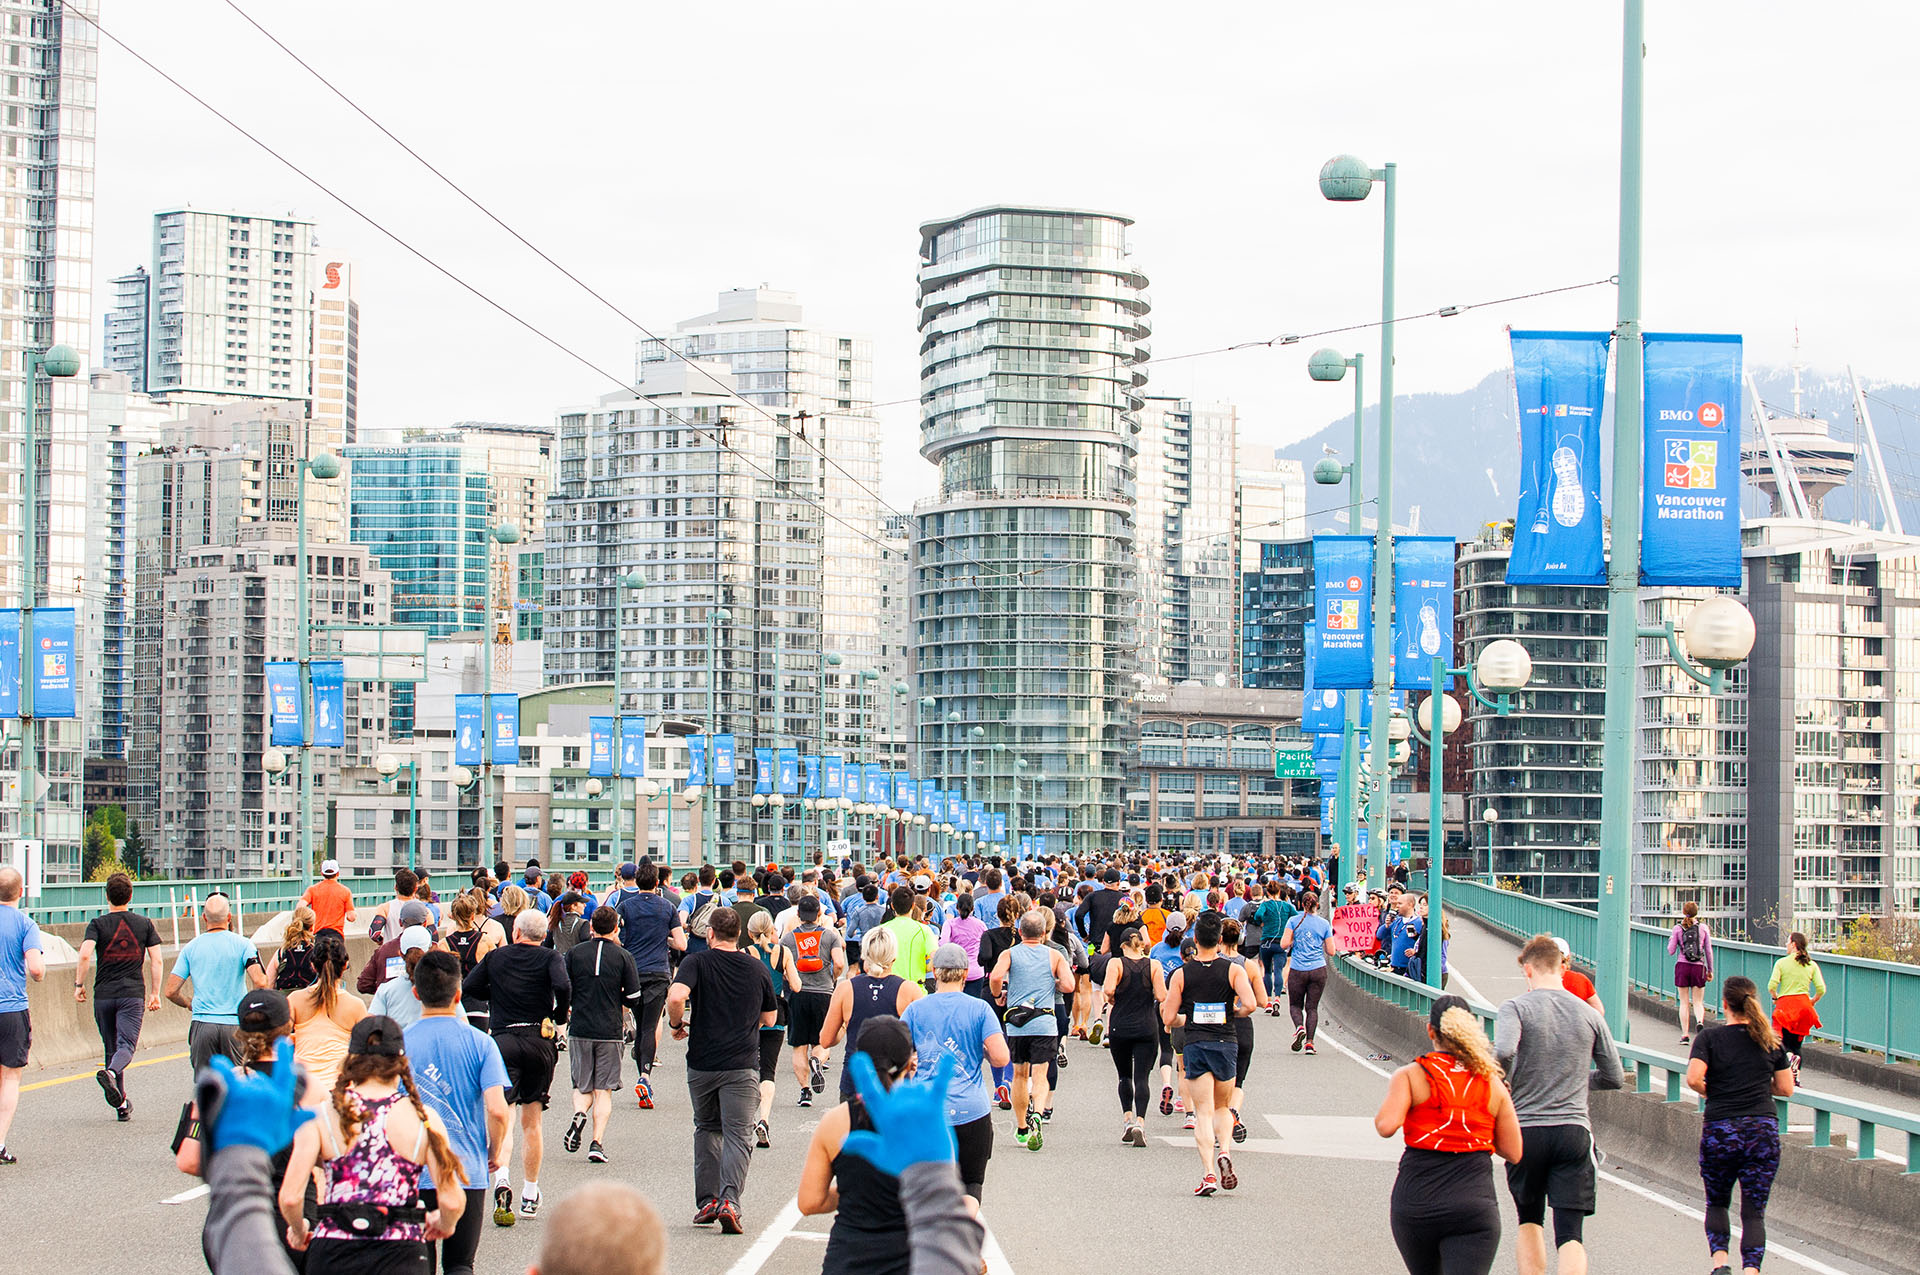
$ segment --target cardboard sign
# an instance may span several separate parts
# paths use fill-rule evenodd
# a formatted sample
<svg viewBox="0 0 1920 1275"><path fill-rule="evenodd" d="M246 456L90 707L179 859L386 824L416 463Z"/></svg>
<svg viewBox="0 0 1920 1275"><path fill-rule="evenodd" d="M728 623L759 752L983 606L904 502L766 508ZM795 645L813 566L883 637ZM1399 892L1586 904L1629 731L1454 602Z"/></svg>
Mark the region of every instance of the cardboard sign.
<svg viewBox="0 0 1920 1275"><path fill-rule="evenodd" d="M1366 955L1377 951L1379 946L1376 935L1380 920L1378 910L1367 903L1337 906L1333 913L1334 936L1340 951L1357 955Z"/></svg>

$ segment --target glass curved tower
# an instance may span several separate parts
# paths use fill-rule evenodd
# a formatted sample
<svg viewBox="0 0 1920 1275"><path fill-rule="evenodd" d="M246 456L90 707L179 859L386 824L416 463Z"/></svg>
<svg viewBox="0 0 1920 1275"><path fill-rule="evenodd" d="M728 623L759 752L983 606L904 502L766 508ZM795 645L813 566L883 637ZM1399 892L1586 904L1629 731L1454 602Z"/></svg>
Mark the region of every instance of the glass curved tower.
<svg viewBox="0 0 1920 1275"><path fill-rule="evenodd" d="M1140 606L1135 536L1135 455L1148 349L1146 278L1127 261L1127 218L1083 210L993 206L921 226L922 454L940 469L940 494L917 505L913 568L914 638L919 694L935 700L923 713L919 739L932 779L1008 814L1009 836L1046 834L1052 852L1118 851L1121 842Z"/></svg>

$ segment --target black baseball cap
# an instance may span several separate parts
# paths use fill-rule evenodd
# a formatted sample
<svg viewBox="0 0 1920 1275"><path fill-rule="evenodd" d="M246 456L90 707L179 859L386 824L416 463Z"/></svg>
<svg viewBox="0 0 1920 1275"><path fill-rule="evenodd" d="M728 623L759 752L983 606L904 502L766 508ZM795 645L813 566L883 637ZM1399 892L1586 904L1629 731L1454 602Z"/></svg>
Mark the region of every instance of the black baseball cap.
<svg viewBox="0 0 1920 1275"><path fill-rule="evenodd" d="M361 1019L352 1029L348 1051L350 1055L401 1057L405 1054L403 1030L398 1022L384 1015L369 1015Z"/></svg>
<svg viewBox="0 0 1920 1275"><path fill-rule="evenodd" d="M856 1046L857 1051L866 1054L872 1059L876 1071L884 1083L891 1086L904 1070L913 1053L914 1047L911 1031L900 1018L890 1015L877 1015L868 1018L862 1023Z"/></svg>
<svg viewBox="0 0 1920 1275"><path fill-rule="evenodd" d="M290 1007L286 997L279 991L268 988L250 989L240 1000L237 1010L237 1022L239 1030L250 1033L267 1034L291 1022Z"/></svg>

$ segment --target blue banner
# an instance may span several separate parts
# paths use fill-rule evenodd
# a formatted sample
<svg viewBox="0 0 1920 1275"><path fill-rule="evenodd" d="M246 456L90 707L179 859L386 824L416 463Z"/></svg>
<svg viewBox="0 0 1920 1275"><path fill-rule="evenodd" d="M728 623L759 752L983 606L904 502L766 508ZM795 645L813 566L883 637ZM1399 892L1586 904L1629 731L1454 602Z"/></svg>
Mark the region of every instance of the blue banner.
<svg viewBox="0 0 1920 1275"><path fill-rule="evenodd" d="M75 615L73 608L38 607L33 610L34 642L33 674L34 678L32 711L36 718L72 718L76 716L76 701L74 667Z"/></svg>
<svg viewBox="0 0 1920 1275"><path fill-rule="evenodd" d="M996 811L991 815L992 825L990 836L993 841L1000 843L1005 843L1007 834L1007 820L1004 812Z"/></svg>
<svg viewBox="0 0 1920 1275"><path fill-rule="evenodd" d="M302 725L303 717L300 690L299 665L293 661L270 661L264 665L270 712L270 742L277 747L298 747L304 743ZM18 708L16 699L15 715Z"/></svg>
<svg viewBox="0 0 1920 1275"><path fill-rule="evenodd" d="M861 785L862 801L868 804L879 806L887 804L887 776L883 767L875 763L862 763L861 768Z"/></svg>
<svg viewBox="0 0 1920 1275"><path fill-rule="evenodd" d="M1323 785L1320 795L1320 831L1322 836L1330 836L1334 834L1335 815L1337 800L1337 792L1329 786Z"/></svg>
<svg viewBox="0 0 1920 1275"><path fill-rule="evenodd" d="M1644 465L1640 584L1650 586L1738 588L1742 582L1740 507L1740 428L1742 338L1736 335L1647 334L1645 338Z"/></svg>
<svg viewBox="0 0 1920 1275"><path fill-rule="evenodd" d="M800 761L797 749L783 748L777 750L776 761L777 769L776 786L779 793L788 796L796 796L800 791Z"/></svg>
<svg viewBox="0 0 1920 1275"><path fill-rule="evenodd" d="M1506 574L1507 584L1603 585L1606 581L1600 489L1600 423L1604 402L1609 333L1600 332L1513 331L1511 341L1521 444L1519 491L1512 550Z"/></svg>
<svg viewBox="0 0 1920 1275"><path fill-rule="evenodd" d="M1341 731L1344 723L1343 697L1338 690L1320 688L1316 682L1316 648L1319 642L1317 625L1310 623L1303 628L1303 700L1301 729L1305 732L1317 734Z"/></svg>
<svg viewBox="0 0 1920 1275"><path fill-rule="evenodd" d="M895 774L895 806L907 814L914 815L921 813L918 802L918 784L909 773L902 771Z"/></svg>
<svg viewBox="0 0 1920 1275"><path fill-rule="evenodd" d="M19 716L19 702L21 689L20 640L21 615L18 609L0 609L0 717L15 718Z"/></svg>
<svg viewBox="0 0 1920 1275"><path fill-rule="evenodd" d="M968 826L968 830L981 834L987 830L987 821L984 801L970 801L966 803Z"/></svg>
<svg viewBox="0 0 1920 1275"><path fill-rule="evenodd" d="M592 716L588 718L589 728L589 777L611 778L613 774L613 730L614 718L610 716Z"/></svg>
<svg viewBox="0 0 1920 1275"><path fill-rule="evenodd" d="M713 782L719 786L733 786L736 781L736 758L735 737L731 734L717 734L712 737L712 760Z"/></svg>
<svg viewBox="0 0 1920 1275"><path fill-rule="evenodd" d="M804 799L816 799L823 795L821 789L821 758L817 755L805 755L802 759L805 775L802 793Z"/></svg>
<svg viewBox="0 0 1920 1275"><path fill-rule="evenodd" d="M1313 763L1315 780L1324 785L1337 784L1342 763L1340 757L1337 755L1330 758L1315 758Z"/></svg>
<svg viewBox="0 0 1920 1275"><path fill-rule="evenodd" d="M314 708L314 725L311 744L318 747L345 747L345 729L344 665L342 661L312 661L309 666Z"/></svg>
<svg viewBox="0 0 1920 1275"><path fill-rule="evenodd" d="M916 805L916 812L927 817L929 823L941 822L934 808L935 785L933 781L924 779L917 782Z"/></svg>
<svg viewBox="0 0 1920 1275"><path fill-rule="evenodd" d="M1312 736L1311 745L1311 756L1317 760L1326 759L1339 760L1343 752L1344 734L1343 730L1336 733L1317 733Z"/></svg>
<svg viewBox="0 0 1920 1275"><path fill-rule="evenodd" d="M484 730L483 697L478 694L455 694L454 699L454 725L455 735L454 758L456 765L471 767L481 765Z"/></svg>
<svg viewBox="0 0 1920 1275"><path fill-rule="evenodd" d="M1364 536L1340 536L1318 535L1314 537L1315 609L1313 619L1318 646L1314 653L1314 685L1320 689L1369 689L1372 685L1373 635L1370 609L1373 584L1373 537Z"/></svg>
<svg viewBox="0 0 1920 1275"><path fill-rule="evenodd" d="M935 788L925 796L925 810L928 815L930 824L940 824L946 822L946 800L944 791Z"/></svg>
<svg viewBox="0 0 1920 1275"><path fill-rule="evenodd" d="M755 748L753 752L754 760L754 772L753 793L758 794L771 794L774 790L774 750L770 748Z"/></svg>
<svg viewBox="0 0 1920 1275"><path fill-rule="evenodd" d="M620 773L623 777L637 779L646 777L646 722L643 716L627 716L622 719L619 755Z"/></svg>
<svg viewBox="0 0 1920 1275"><path fill-rule="evenodd" d="M520 760L519 751L519 707L517 694L495 693L488 697L492 727L490 762L496 765L518 765Z"/></svg>
<svg viewBox="0 0 1920 1275"><path fill-rule="evenodd" d="M828 798L839 798L847 795L845 788L844 759L837 756L825 756L822 763L822 795Z"/></svg>
<svg viewBox="0 0 1920 1275"><path fill-rule="evenodd" d="M699 735L690 735L685 737L688 759L688 774L686 782L688 787L704 786L707 782L706 759L706 737Z"/></svg>
<svg viewBox="0 0 1920 1275"><path fill-rule="evenodd" d="M1452 667L1454 630L1454 541L1451 537L1399 536L1394 538L1395 613L1394 624L1394 684L1397 688L1432 690L1432 662L1436 655Z"/></svg>

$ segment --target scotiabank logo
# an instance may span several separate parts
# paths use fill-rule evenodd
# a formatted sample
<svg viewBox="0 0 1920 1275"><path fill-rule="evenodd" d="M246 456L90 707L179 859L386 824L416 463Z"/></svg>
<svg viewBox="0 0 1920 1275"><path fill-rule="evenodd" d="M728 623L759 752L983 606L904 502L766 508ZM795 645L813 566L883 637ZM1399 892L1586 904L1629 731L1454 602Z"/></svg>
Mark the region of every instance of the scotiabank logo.
<svg viewBox="0 0 1920 1275"><path fill-rule="evenodd" d="M333 262L325 265L325 272L326 282L323 288L330 289L338 287L341 279L341 270L343 263Z"/></svg>

